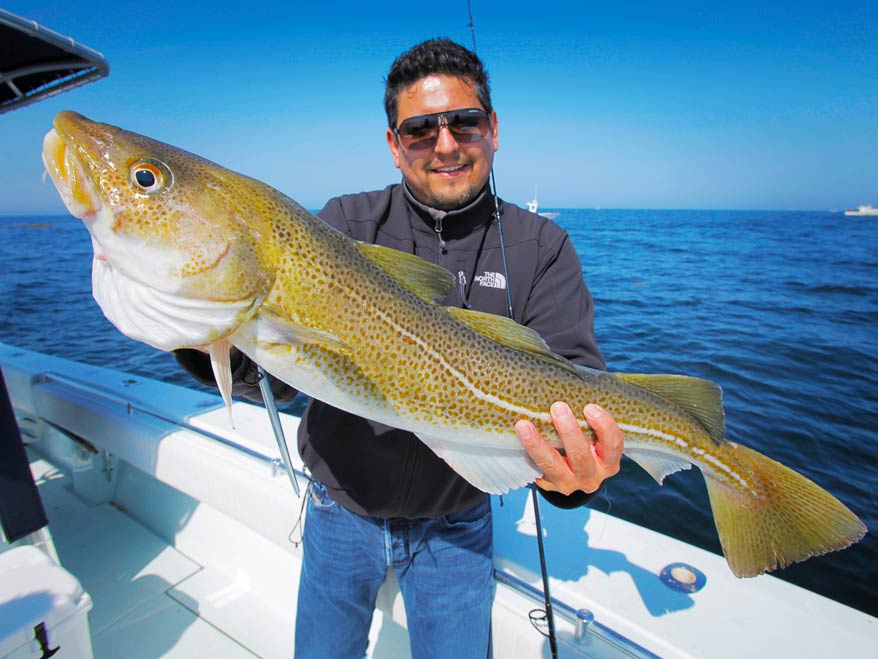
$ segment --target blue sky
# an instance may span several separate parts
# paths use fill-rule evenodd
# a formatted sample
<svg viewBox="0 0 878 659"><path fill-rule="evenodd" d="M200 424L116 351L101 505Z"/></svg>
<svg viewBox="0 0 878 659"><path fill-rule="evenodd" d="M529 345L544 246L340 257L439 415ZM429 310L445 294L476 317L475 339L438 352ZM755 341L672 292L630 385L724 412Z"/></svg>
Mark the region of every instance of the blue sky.
<svg viewBox="0 0 878 659"><path fill-rule="evenodd" d="M878 2L739 2L511 2L472 0L478 51L487 64L500 123L500 150L494 163L500 196L522 205L538 190L542 207L769 209L840 209L878 200ZM444 35L470 46L466 2L415 3L326 0L318 3L196 2L175 3L65 2L4 2L4 9L38 22L105 54L112 68L109 78L0 117L0 213L65 212L50 182L42 183L41 142L56 112L66 108L177 145L269 183L309 208L318 208L333 195L379 188L399 179L384 142L383 79L395 55L422 39Z"/></svg>

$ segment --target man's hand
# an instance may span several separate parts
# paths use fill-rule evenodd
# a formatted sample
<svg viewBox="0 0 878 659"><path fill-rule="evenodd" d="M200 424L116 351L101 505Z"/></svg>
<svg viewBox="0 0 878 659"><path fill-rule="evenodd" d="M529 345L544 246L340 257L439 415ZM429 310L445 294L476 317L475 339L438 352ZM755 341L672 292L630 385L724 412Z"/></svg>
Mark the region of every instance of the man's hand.
<svg viewBox="0 0 878 659"><path fill-rule="evenodd" d="M535 480L536 485L545 491L556 491L568 495L577 490L589 493L596 491L604 480L619 472L623 446L623 433L610 414L597 405L589 404L584 407L585 419L596 434L596 439L593 443L586 437L571 409L565 402L555 402L550 409L553 423L564 447L564 455L546 443L531 422L524 420L518 421L515 426L516 433L530 456L544 476Z"/></svg>

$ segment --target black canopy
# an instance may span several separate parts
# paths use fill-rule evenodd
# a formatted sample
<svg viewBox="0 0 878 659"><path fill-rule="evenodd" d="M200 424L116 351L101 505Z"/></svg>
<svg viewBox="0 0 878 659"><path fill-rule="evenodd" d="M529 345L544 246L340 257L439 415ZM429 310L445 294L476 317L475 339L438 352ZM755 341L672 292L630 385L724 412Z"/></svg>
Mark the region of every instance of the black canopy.
<svg viewBox="0 0 878 659"><path fill-rule="evenodd" d="M66 90L106 76L109 72L109 64L103 55L33 21L22 18L0 9L0 113L7 112Z"/></svg>

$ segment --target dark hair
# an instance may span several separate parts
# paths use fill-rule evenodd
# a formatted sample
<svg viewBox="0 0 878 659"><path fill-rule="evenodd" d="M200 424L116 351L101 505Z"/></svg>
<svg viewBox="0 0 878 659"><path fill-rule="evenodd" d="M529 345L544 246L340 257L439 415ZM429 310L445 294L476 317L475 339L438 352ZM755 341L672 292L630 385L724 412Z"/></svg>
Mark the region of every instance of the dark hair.
<svg viewBox="0 0 878 659"><path fill-rule="evenodd" d="M492 109L488 76L480 59L471 51L447 38L435 38L420 43L398 56L392 65L385 81L385 94L384 101L389 127L395 128L398 118L398 97L402 90L421 79L430 75L443 74L466 79L473 83L480 102L485 110L490 113Z"/></svg>

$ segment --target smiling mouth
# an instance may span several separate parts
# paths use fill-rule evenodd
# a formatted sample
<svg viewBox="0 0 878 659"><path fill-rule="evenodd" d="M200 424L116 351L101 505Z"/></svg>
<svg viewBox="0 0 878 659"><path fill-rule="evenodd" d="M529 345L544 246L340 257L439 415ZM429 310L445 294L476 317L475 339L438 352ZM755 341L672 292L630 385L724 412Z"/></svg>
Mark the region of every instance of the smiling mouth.
<svg viewBox="0 0 878 659"><path fill-rule="evenodd" d="M465 167L465 165L455 165L453 166L447 166L434 168L433 171L440 174L453 174L462 171Z"/></svg>

